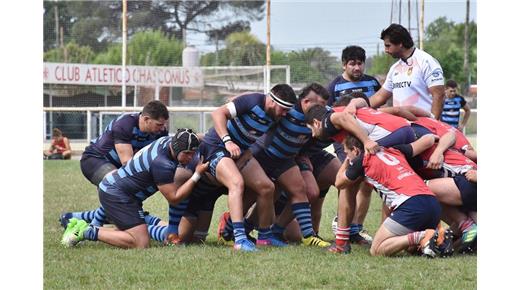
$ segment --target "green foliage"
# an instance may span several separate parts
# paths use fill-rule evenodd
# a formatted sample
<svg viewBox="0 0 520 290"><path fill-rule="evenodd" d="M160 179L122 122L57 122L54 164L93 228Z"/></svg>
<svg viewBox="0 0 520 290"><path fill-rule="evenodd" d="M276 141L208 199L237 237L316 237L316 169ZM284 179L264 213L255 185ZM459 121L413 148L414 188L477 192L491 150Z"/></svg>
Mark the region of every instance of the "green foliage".
<svg viewBox="0 0 520 290"><path fill-rule="evenodd" d="M43 203L43 276L45 289L242 289L432 289L475 289L477 285L477 256L460 256L444 259L429 259L402 254L395 257L371 257L368 248L354 245L352 253L346 256L330 254L325 250L294 245L284 248L263 248L259 253L237 253L230 248L216 245L216 233L219 215L227 208L225 195L217 201L206 244L181 247L162 247L159 242L153 242L149 250L121 250L99 242L84 242L76 248L68 249L62 247L59 242L63 231L57 220L63 211L90 210L100 206L96 188L82 176L78 160L66 161L43 161L44 184ZM334 238L330 228L330 222L337 209L337 192L333 188L325 198L320 233L327 241ZM377 194L372 194L372 201L364 226L371 234L375 233L380 222L381 200ZM168 215L168 204L159 192L144 202L144 209L164 220Z"/></svg>
<svg viewBox="0 0 520 290"><path fill-rule="evenodd" d="M265 64L265 52L266 48L264 44L259 41L257 37L246 31L242 32L235 32L230 34L225 41L226 45L226 49L224 53L226 57L228 65L235 66L245 65L249 66L256 65L261 65Z"/></svg>
<svg viewBox="0 0 520 290"><path fill-rule="evenodd" d="M386 54L380 54L367 59L366 72L368 74L373 76L376 75L385 75L389 72L388 71L392 65L396 60L394 59L390 56ZM371 65L367 65L370 61Z"/></svg>
<svg viewBox="0 0 520 290"><path fill-rule="evenodd" d="M174 38L169 38L163 33L159 31L146 31L137 33L129 40L127 54L127 65L134 65L167 66L172 66L181 65L183 45L180 41ZM100 64L121 64L122 53L121 52L121 45L111 45L105 53L98 54L94 62Z"/></svg>
<svg viewBox="0 0 520 290"><path fill-rule="evenodd" d="M44 53L44 61L49 62L57 62L80 63L90 63L95 59L95 54L90 47L86 46L81 46L73 42L69 42L64 48L58 48L52 49Z"/></svg>

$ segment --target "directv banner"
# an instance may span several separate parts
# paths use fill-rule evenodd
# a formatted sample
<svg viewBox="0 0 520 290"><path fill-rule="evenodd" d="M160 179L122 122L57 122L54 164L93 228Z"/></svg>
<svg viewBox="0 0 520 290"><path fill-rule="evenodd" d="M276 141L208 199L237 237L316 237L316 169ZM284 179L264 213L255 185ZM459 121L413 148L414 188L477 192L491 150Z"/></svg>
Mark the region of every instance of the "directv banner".
<svg viewBox="0 0 520 290"><path fill-rule="evenodd" d="M71 64L73 63L44 63L43 74L44 83L82 85L122 85L122 79L123 75L121 66L113 65ZM203 87L203 77L202 70L198 67L161 67L139 66L126 66L126 85L133 86L154 86L177 87Z"/></svg>

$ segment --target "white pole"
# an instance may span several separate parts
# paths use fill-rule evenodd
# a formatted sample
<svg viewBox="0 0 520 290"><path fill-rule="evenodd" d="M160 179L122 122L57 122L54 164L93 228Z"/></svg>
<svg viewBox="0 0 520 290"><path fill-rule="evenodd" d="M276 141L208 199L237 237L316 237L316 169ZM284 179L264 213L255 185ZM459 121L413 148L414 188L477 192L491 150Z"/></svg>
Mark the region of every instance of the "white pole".
<svg viewBox="0 0 520 290"><path fill-rule="evenodd" d="M89 110L87 110L87 139L87 143L89 143L92 138L91 135L91 113L93 113Z"/></svg>
<svg viewBox="0 0 520 290"><path fill-rule="evenodd" d="M123 0L122 3L122 10L123 8L122 17L122 40L123 38L122 47L122 106L125 107L126 105L126 61L127 29L127 0Z"/></svg>
<svg viewBox="0 0 520 290"><path fill-rule="evenodd" d="M267 0L267 29L266 58L266 70L267 74L266 75L266 90L269 91L271 86L270 70L271 70L270 66L271 64L271 60L270 33L270 23L271 5L270 0Z"/></svg>

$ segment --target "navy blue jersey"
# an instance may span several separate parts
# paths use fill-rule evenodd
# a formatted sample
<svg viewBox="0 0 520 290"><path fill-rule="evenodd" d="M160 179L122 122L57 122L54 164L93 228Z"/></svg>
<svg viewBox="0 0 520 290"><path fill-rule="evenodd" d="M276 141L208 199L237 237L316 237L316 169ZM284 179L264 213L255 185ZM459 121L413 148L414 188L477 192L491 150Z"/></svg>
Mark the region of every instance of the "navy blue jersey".
<svg viewBox="0 0 520 290"><path fill-rule="evenodd" d="M306 126L304 114L300 103L297 103L281 120L277 125L270 133L272 135L267 137L268 141L264 150L267 155L273 158L282 159L291 158L298 154L303 145L312 137L312 131Z"/></svg>
<svg viewBox="0 0 520 290"><path fill-rule="evenodd" d="M322 150L326 148L331 145L334 141L333 139L323 140L315 138L310 138L310 139L304 146L301 150L300 154L309 156L315 154L320 154ZM330 106L326 106L328 113L332 113L333 112L331 107Z"/></svg>
<svg viewBox="0 0 520 290"><path fill-rule="evenodd" d="M239 96L232 101L234 103L236 111L236 117L227 121L227 129L232 140L236 144L243 150L247 149L262 135L267 132L274 122L272 118L265 112L265 94L253 93ZM222 142L215 129L211 128L204 138L208 144L218 144Z"/></svg>
<svg viewBox="0 0 520 290"><path fill-rule="evenodd" d="M88 156L92 156L101 158L105 157L114 165L118 168L122 166L118 155L115 149L115 144L131 144L134 153L138 151L159 138L164 136L168 136L168 132L166 128L158 134L154 134L142 132L139 128L139 119L140 113L126 113L128 114L123 114L116 119L110 122L101 136L91 141L90 145L85 148L84 154Z"/></svg>
<svg viewBox="0 0 520 290"><path fill-rule="evenodd" d="M360 92L364 93L368 97L370 97L382 87L374 77L367 75L363 75L359 81L353 82L344 79L342 75L339 75L329 84L328 89L331 96L328 100L328 105L331 106L338 100L343 97L353 92Z"/></svg>
<svg viewBox="0 0 520 290"><path fill-rule="evenodd" d="M441 121L442 121L458 129L460 117L460 111L466 104L465 100L461 95L457 95L452 98L445 98L444 103L443 109L441 117Z"/></svg>
<svg viewBox="0 0 520 290"><path fill-rule="evenodd" d="M172 157L170 149L171 137L162 137L136 153L132 159L124 166L106 176L99 185L100 189L109 194L120 195L133 195L142 201L152 195L158 190L157 186L173 182L176 169L179 165L177 160Z"/></svg>

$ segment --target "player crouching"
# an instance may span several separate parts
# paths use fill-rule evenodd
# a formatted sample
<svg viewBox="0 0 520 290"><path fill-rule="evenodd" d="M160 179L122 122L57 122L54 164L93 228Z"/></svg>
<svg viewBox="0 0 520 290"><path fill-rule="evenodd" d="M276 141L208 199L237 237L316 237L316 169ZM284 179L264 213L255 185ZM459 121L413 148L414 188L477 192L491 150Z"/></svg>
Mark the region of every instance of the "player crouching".
<svg viewBox="0 0 520 290"><path fill-rule="evenodd" d="M401 152L396 149L381 147L381 150L374 154L365 154L362 143L353 136L349 136L343 141L347 158L336 176L336 185L338 189L345 188L350 192L356 192L355 189L364 178L372 184L383 200L383 212L386 217L374 237L370 250L371 256L380 255L389 256L410 248L418 248L423 255L430 257L443 256L445 252L451 253L451 249L447 249L446 245L451 245L452 234L443 230L435 230L440 220L441 208L436 197L409 165ZM350 248L347 231L338 228L335 248ZM340 218L344 213L338 213Z"/></svg>

